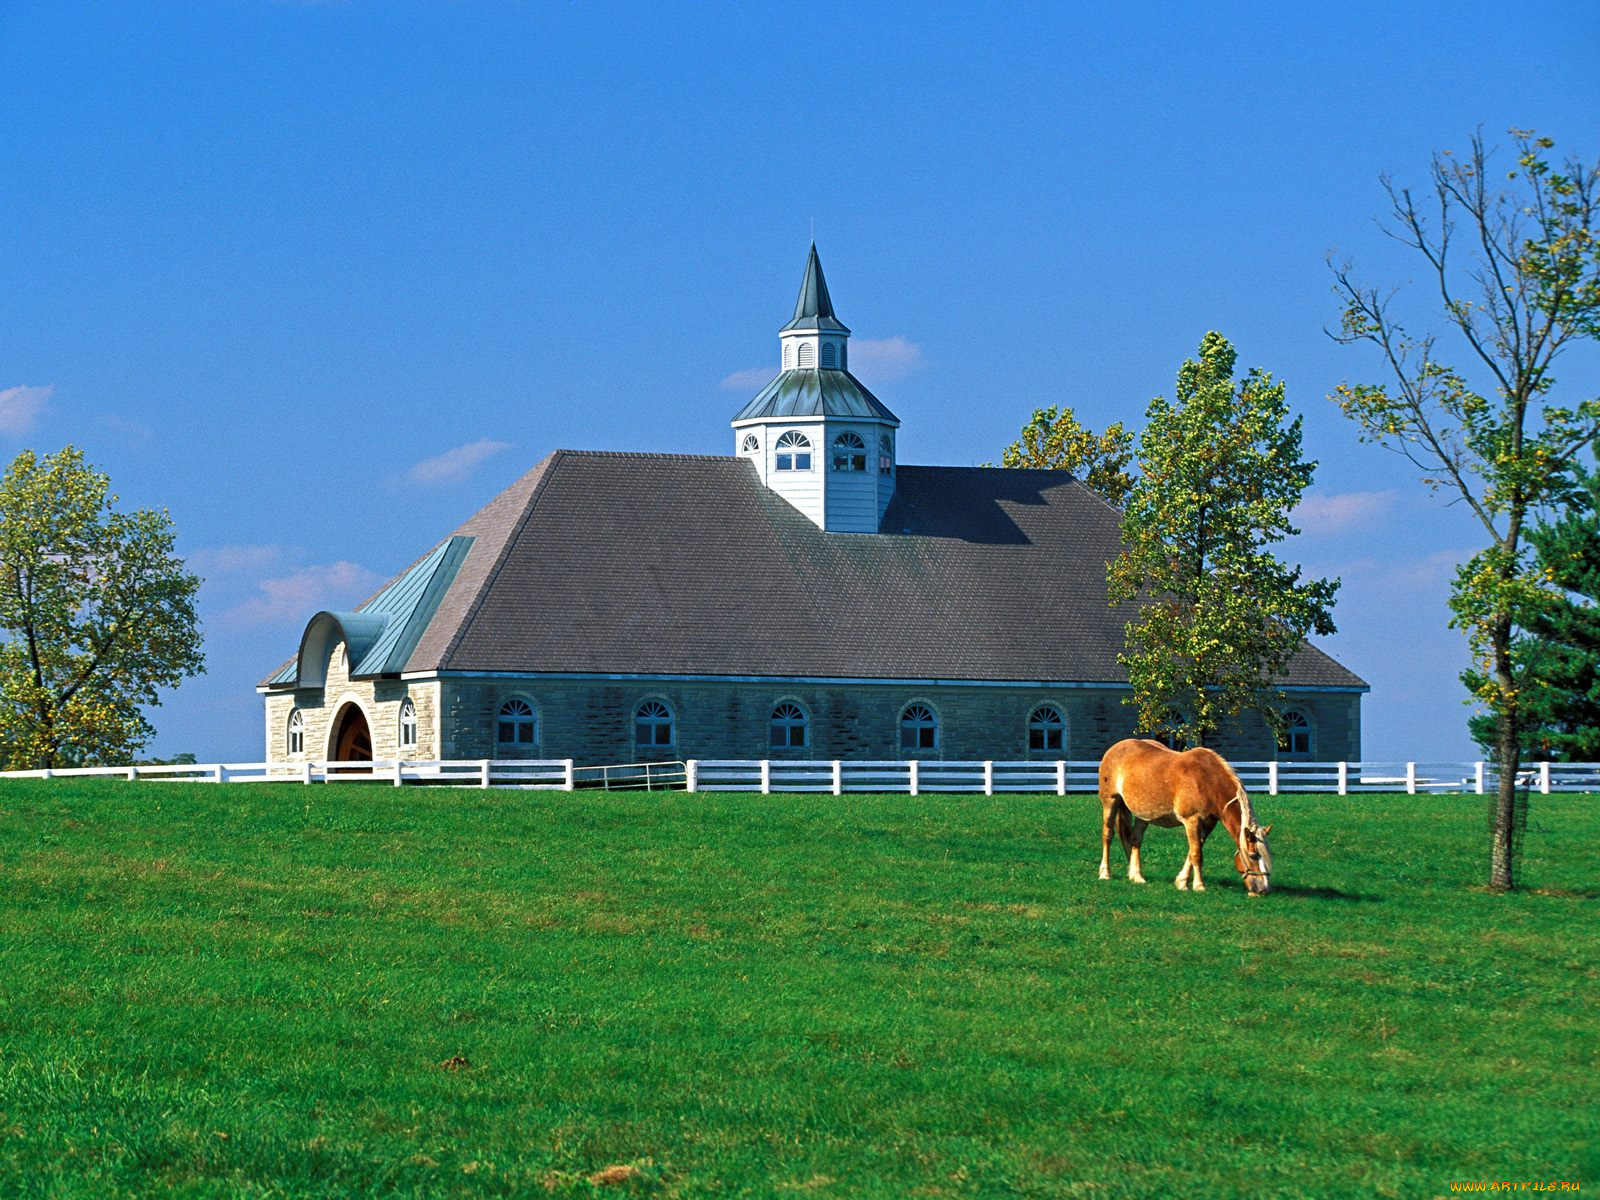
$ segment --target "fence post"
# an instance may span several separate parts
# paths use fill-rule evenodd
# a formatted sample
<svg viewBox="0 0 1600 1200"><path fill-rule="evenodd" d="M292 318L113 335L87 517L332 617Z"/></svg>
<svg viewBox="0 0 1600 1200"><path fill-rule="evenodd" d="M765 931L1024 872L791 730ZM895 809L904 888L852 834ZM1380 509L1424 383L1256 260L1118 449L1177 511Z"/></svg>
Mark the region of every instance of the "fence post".
<svg viewBox="0 0 1600 1200"><path fill-rule="evenodd" d="M1407 762L1406 783L1408 794L1415 794L1417 785L1416 776L1416 762Z"/></svg>
<svg viewBox="0 0 1600 1200"><path fill-rule="evenodd" d="M215 765L213 773L213 781L219 783L226 782L226 769L224 765L219 763Z"/></svg>
<svg viewBox="0 0 1600 1200"><path fill-rule="evenodd" d="M312 782L312 769L310 760L308 759L302 762L302 783L309 786Z"/></svg>
<svg viewBox="0 0 1600 1200"><path fill-rule="evenodd" d="M1479 760L1475 765L1475 789L1477 794L1482 795L1485 793L1485 762Z"/></svg>
<svg viewBox="0 0 1600 1200"><path fill-rule="evenodd" d="M393 786L398 787L402 786L402 761L398 758L393 762L392 775L392 780Z"/></svg>
<svg viewBox="0 0 1600 1200"><path fill-rule="evenodd" d="M1056 787L1057 795L1062 796L1066 794L1066 760L1057 760L1056 767Z"/></svg>
<svg viewBox="0 0 1600 1200"><path fill-rule="evenodd" d="M1274 796L1278 795L1279 785L1279 764L1277 760L1273 760L1268 763L1268 794Z"/></svg>
<svg viewBox="0 0 1600 1200"><path fill-rule="evenodd" d="M837 796L842 794L842 761L836 758L832 763L832 782L833 794Z"/></svg>
<svg viewBox="0 0 1600 1200"><path fill-rule="evenodd" d="M698 791L698 760L691 759L685 761L685 790L692 793Z"/></svg>
<svg viewBox="0 0 1600 1200"><path fill-rule="evenodd" d="M130 766L127 771L127 780L131 782L139 780L139 772L137 766Z"/></svg>
<svg viewBox="0 0 1600 1200"><path fill-rule="evenodd" d="M480 787L486 789L490 787L491 760L480 760Z"/></svg>
<svg viewBox="0 0 1600 1200"><path fill-rule="evenodd" d="M983 764L984 770L984 791L985 795L994 795L994 783L993 764L992 760L985 760Z"/></svg>
<svg viewBox="0 0 1600 1200"><path fill-rule="evenodd" d="M760 789L762 794L770 794L771 770L770 772L771 765L770 760L760 760Z"/></svg>
<svg viewBox="0 0 1600 1200"><path fill-rule="evenodd" d="M563 790L567 791L571 791L575 790L575 767L574 760L569 758L563 762L564 771L563 786Z"/></svg>
<svg viewBox="0 0 1600 1200"><path fill-rule="evenodd" d="M909 787L909 794L916 797L919 793L919 762L916 760L909 760L908 764L909 770L909 775L908 779Z"/></svg>
<svg viewBox="0 0 1600 1200"><path fill-rule="evenodd" d="M1540 772L1539 776L1541 793L1548 795L1551 790L1551 773L1550 769L1551 765L1547 760L1540 763Z"/></svg>
<svg viewBox="0 0 1600 1200"><path fill-rule="evenodd" d="M1348 770L1349 764L1345 761L1340 761L1337 765L1337 795L1344 796L1348 794Z"/></svg>

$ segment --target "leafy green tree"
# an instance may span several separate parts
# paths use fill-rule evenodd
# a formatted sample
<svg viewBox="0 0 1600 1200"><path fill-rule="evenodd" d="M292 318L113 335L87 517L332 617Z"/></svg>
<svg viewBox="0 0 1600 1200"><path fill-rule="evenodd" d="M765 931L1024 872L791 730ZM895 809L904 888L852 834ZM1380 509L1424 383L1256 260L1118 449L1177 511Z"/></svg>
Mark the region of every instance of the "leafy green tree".
<svg viewBox="0 0 1600 1200"><path fill-rule="evenodd" d="M0 481L0 762L13 769L128 759L146 744L155 732L142 711L159 703L158 690L204 670L194 603L200 582L174 553L174 531L166 511L117 512L108 477L86 465L82 453L70 446L42 459L29 450L17 456Z"/></svg>
<svg viewBox="0 0 1600 1200"><path fill-rule="evenodd" d="M1021 432L1021 437L1003 452L1002 467L1064 469L1115 506L1121 507L1133 485L1133 479L1127 469L1133 457L1133 436L1115 422L1102 434L1096 435L1079 422L1071 408L1052 406L1036 410Z"/></svg>
<svg viewBox="0 0 1600 1200"><path fill-rule="evenodd" d="M1547 581L1556 591L1539 610L1527 618L1514 649L1522 709L1521 750L1526 758L1578 762L1600 761L1600 473L1578 471L1580 489L1558 519L1529 529L1528 538ZM1498 718L1491 712L1471 717L1471 734L1491 755L1496 744ZM1476 694L1487 683L1475 672L1468 672L1467 681Z"/></svg>
<svg viewBox="0 0 1600 1200"><path fill-rule="evenodd" d="M1223 336L1211 331L1201 342L1198 360L1187 360L1178 373L1175 404L1159 397L1151 402L1139 447L1139 477L1129 495L1121 524L1125 551L1108 566L1111 603L1139 603L1138 615L1126 625L1126 649L1118 659L1127 668L1142 729L1174 733L1191 745L1203 745L1224 721L1246 710L1257 710L1278 731L1284 698L1275 684L1309 633L1330 634L1337 580L1302 580L1299 568L1286 566L1271 553L1270 545L1298 532L1288 518L1312 478L1315 464L1302 459L1302 418L1290 420L1284 385L1258 369L1234 381L1235 350Z"/></svg>
<svg viewBox="0 0 1600 1200"><path fill-rule="evenodd" d="M1517 806L1515 781L1522 759L1526 715L1519 631L1546 605L1548 581L1528 542L1528 528L1543 508L1561 503L1572 492L1571 468L1576 455L1600 433L1600 400L1589 394L1558 404L1553 364L1572 343L1600 335L1600 246L1596 226L1600 168L1570 157L1556 169L1546 160L1552 141L1515 130L1517 167L1498 179L1481 135L1462 158L1444 152L1432 158L1429 191L1421 197L1385 179L1392 217L1391 236L1421 255L1450 331L1459 339L1468 366L1461 370L1440 358L1435 335L1411 333L1393 310L1393 294L1356 284L1347 265L1333 269L1344 309L1338 340L1376 347L1388 384L1342 384L1330 398L1362 429L1362 437L1396 451L1420 469L1423 482L1465 504L1482 528L1483 548L1458 569L1451 596L1452 624L1466 632L1476 663L1465 679L1494 716L1499 784L1491 826L1490 886L1512 888Z"/></svg>

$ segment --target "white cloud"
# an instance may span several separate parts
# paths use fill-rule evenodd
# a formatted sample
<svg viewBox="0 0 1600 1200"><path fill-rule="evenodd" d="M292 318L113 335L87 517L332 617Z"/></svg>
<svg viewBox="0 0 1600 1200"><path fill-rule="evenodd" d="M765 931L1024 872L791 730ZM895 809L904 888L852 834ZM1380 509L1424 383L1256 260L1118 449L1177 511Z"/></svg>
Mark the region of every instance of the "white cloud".
<svg viewBox="0 0 1600 1200"><path fill-rule="evenodd" d="M849 363L852 373L861 376L870 375L874 381L889 381L903 377L918 369L923 364L923 352L919 345L902 336L881 339L859 339L851 341L849 349Z"/></svg>
<svg viewBox="0 0 1600 1200"><path fill-rule="evenodd" d="M1305 497L1293 513L1293 519L1305 534L1337 534L1374 521L1384 515L1394 503L1395 493L1389 490L1336 493L1317 492Z"/></svg>
<svg viewBox="0 0 1600 1200"><path fill-rule="evenodd" d="M512 444L485 438L472 442L419 462L410 468L406 476L411 482L427 486L448 484L465 480L484 461L510 448Z"/></svg>
<svg viewBox="0 0 1600 1200"><path fill-rule="evenodd" d="M772 379L776 373L772 368L756 367L733 372L720 381L719 387L726 390L749 391L759 389Z"/></svg>
<svg viewBox="0 0 1600 1200"><path fill-rule="evenodd" d="M0 433L21 434L31 429L40 411L53 394L53 386L34 387L26 386L16 386L0 391Z"/></svg>
<svg viewBox="0 0 1600 1200"><path fill-rule="evenodd" d="M281 561L285 555L283 547L276 545L250 545L246 544L199 548L187 554L184 559L190 568L203 575L220 575L263 570Z"/></svg>
<svg viewBox="0 0 1600 1200"><path fill-rule="evenodd" d="M1469 559L1476 551L1469 549L1441 549L1424 555L1386 559L1365 557L1346 564L1332 573L1356 586L1379 588L1391 603L1405 600L1405 592L1435 588L1451 580L1458 566Z"/></svg>
<svg viewBox="0 0 1600 1200"><path fill-rule="evenodd" d="M224 611L218 619L222 625L237 627L301 624L319 610L337 608L358 603L374 590L383 578L369 569L348 561L339 561L331 564L297 567L285 575L259 580L257 595Z"/></svg>

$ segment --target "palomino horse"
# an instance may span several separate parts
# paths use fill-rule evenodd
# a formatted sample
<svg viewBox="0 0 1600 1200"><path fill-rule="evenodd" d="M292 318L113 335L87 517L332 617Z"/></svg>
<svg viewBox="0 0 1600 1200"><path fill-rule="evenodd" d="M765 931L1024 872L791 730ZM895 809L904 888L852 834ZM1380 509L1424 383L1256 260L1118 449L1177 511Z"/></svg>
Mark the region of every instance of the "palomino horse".
<svg viewBox="0 0 1600 1200"><path fill-rule="evenodd" d="M1145 883L1140 867L1140 847L1145 830L1152 824L1168 827L1183 825L1188 837L1188 856L1174 883L1178 889L1204 890L1201 870L1203 842L1220 820L1236 843L1235 864L1251 897L1267 894L1272 861L1267 839L1271 826L1261 827L1255 822L1248 794L1230 765L1210 749L1195 748L1179 752L1151 740L1127 739L1114 744L1105 754L1099 767L1099 794L1102 806L1102 855L1099 878L1110 879L1109 852L1113 824L1129 857L1128 878L1134 882Z"/></svg>

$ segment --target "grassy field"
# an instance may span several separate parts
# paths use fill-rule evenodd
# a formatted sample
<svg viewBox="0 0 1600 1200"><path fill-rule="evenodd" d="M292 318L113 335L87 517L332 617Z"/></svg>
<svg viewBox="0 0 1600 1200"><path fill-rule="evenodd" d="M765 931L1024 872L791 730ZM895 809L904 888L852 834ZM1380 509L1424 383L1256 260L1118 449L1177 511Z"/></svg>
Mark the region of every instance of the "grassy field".
<svg viewBox="0 0 1600 1200"><path fill-rule="evenodd" d="M0 1196L377 1196L1440 1196L1459 1180L1599 1181L1600 803L1593 797L1534 797L1522 894L1484 892L1484 807L1469 797L1262 797L1257 811L1274 824L1275 894L1247 901L1215 838L1207 894L1174 891L1182 836L1154 829L1146 842L1147 887L1097 881L1098 805L1091 797L800 797L562 794L472 790L35 782L0 784Z"/></svg>

